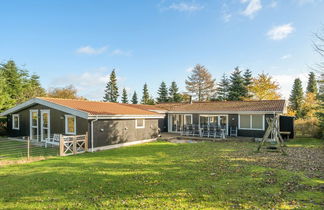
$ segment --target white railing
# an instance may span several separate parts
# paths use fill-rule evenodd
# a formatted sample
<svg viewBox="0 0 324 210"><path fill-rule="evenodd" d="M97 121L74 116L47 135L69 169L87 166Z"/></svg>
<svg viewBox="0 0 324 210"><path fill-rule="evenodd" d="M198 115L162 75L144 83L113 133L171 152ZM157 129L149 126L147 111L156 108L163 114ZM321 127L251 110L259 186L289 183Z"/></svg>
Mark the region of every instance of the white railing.
<svg viewBox="0 0 324 210"><path fill-rule="evenodd" d="M89 151L88 150L88 133L84 134L86 135L67 136L64 136L60 135L59 145L60 147L60 156L64 156L77 154L85 152Z"/></svg>

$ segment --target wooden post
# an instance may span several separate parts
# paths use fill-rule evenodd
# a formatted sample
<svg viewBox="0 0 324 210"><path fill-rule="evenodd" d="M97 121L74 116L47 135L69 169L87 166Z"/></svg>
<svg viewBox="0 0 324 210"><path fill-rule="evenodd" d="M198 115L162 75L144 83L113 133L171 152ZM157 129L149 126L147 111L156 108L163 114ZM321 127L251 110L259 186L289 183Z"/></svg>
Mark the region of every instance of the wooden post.
<svg viewBox="0 0 324 210"><path fill-rule="evenodd" d="M30 138L28 135L27 140L27 160L31 159L30 158Z"/></svg>
<svg viewBox="0 0 324 210"><path fill-rule="evenodd" d="M85 137L85 141L84 139L85 143L84 146L85 144L84 148L85 147L84 149L86 153L88 150L88 144L89 146L88 137L88 132L86 132Z"/></svg>
<svg viewBox="0 0 324 210"><path fill-rule="evenodd" d="M73 154L77 154L77 145L76 136L73 136Z"/></svg>
<svg viewBox="0 0 324 210"><path fill-rule="evenodd" d="M60 156L64 156L64 139L62 135L60 135L59 148L60 151L59 152Z"/></svg>

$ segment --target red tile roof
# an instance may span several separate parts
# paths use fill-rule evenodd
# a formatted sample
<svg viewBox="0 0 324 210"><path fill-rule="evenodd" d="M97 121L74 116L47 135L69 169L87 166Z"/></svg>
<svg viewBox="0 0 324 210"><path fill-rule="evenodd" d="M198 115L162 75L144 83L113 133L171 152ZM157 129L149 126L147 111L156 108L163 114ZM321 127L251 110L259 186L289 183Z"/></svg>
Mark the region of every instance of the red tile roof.
<svg viewBox="0 0 324 210"><path fill-rule="evenodd" d="M46 100L46 101L60 105L74 109L86 112L90 114L91 115L157 115L157 113L153 112L147 110L134 107L125 105L125 104L106 102L91 101L83 100L69 99L49 98L43 97L39 97L39 99Z"/></svg>
<svg viewBox="0 0 324 210"><path fill-rule="evenodd" d="M260 101L227 101L205 102L195 102L191 104L184 104L172 106L169 106L168 109L170 111L189 111L187 112L194 111L215 111L219 112L220 111L229 112L252 111L279 112L283 112L285 111L285 107L286 105L285 100L264 100Z"/></svg>

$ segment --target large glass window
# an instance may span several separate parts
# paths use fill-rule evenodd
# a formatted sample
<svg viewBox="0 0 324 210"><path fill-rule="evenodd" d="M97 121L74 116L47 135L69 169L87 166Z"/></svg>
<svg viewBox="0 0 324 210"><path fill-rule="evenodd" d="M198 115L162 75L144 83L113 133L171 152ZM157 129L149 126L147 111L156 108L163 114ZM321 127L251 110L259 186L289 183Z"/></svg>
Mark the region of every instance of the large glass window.
<svg viewBox="0 0 324 210"><path fill-rule="evenodd" d="M17 114L13 114L12 117L12 129L19 130L19 115Z"/></svg>
<svg viewBox="0 0 324 210"><path fill-rule="evenodd" d="M188 125L192 124L192 115L191 114L187 114L185 115L184 116L184 125Z"/></svg>
<svg viewBox="0 0 324 210"><path fill-rule="evenodd" d="M240 115L240 128L243 129L250 129L251 125L250 127L250 115Z"/></svg>
<svg viewBox="0 0 324 210"><path fill-rule="evenodd" d="M263 115L252 115L252 129L263 129Z"/></svg>
<svg viewBox="0 0 324 210"><path fill-rule="evenodd" d="M243 114L239 116L239 128L242 129L259 130L264 130L264 115L249 115Z"/></svg>
<svg viewBox="0 0 324 210"><path fill-rule="evenodd" d="M76 117L71 115L66 115L65 120L65 132L66 134L70 134L75 135L76 133Z"/></svg>

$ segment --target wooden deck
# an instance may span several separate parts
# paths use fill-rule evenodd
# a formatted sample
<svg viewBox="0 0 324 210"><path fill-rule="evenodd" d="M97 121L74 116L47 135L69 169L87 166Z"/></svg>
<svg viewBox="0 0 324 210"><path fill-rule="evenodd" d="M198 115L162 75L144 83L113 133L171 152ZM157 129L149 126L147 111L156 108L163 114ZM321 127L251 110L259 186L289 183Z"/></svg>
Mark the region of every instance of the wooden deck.
<svg viewBox="0 0 324 210"><path fill-rule="evenodd" d="M194 136L183 136L177 133L172 133L162 132L160 138L159 136L159 140L167 140L165 141L177 139L182 140L187 140L204 141L254 141L254 138L252 137L226 137L225 139L219 138L213 138Z"/></svg>

